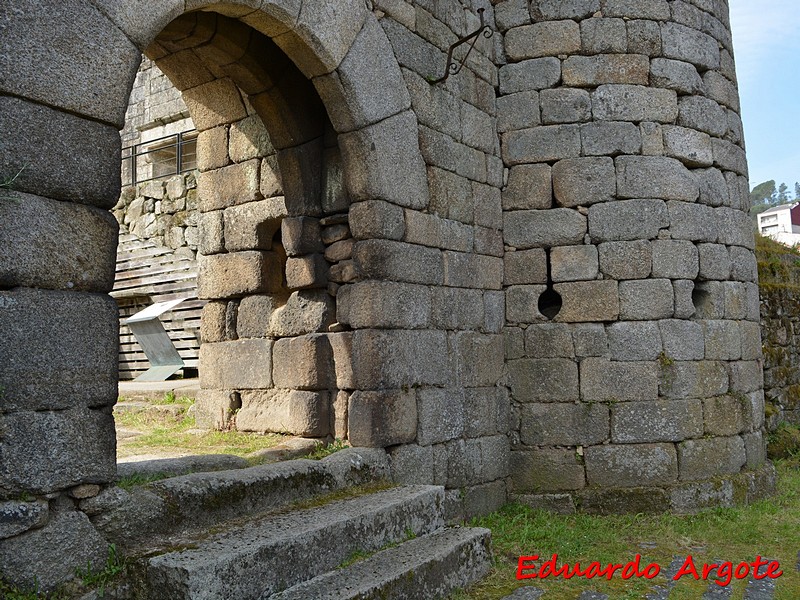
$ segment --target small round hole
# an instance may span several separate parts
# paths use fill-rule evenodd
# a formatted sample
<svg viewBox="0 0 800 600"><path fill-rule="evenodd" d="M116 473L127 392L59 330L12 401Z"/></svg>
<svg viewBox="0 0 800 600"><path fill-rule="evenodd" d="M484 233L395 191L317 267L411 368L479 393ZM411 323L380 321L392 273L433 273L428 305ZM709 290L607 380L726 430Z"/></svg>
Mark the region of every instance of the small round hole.
<svg viewBox="0 0 800 600"><path fill-rule="evenodd" d="M541 295L538 302L538 309L541 314L547 318L552 320L560 311L562 307L562 299L559 293L552 288L548 288Z"/></svg>

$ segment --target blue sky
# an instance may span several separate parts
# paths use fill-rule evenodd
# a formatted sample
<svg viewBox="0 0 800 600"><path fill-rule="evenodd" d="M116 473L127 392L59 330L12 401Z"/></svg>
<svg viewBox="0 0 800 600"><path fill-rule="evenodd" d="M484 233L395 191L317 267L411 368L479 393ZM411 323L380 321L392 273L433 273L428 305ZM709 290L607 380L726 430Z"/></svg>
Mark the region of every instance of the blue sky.
<svg viewBox="0 0 800 600"><path fill-rule="evenodd" d="M731 23L749 165L751 187L771 179L776 180L776 186L785 181L793 198L795 181L800 181L800 2L796 0L730 0Z"/></svg>

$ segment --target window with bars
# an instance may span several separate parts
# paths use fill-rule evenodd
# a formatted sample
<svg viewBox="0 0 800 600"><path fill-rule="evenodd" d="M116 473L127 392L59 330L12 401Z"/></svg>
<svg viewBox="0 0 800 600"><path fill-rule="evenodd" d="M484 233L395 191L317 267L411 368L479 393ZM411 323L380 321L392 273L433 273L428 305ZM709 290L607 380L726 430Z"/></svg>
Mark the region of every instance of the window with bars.
<svg viewBox="0 0 800 600"><path fill-rule="evenodd" d="M122 148L122 186L129 186L142 182L178 174L196 169L197 165L196 147L198 134L195 129Z"/></svg>

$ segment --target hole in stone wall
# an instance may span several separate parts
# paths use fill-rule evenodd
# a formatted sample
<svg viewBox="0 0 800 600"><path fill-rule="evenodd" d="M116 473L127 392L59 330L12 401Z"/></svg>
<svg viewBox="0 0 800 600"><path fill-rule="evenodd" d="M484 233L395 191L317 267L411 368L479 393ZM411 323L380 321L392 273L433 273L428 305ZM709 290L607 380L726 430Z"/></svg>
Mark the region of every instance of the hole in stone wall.
<svg viewBox="0 0 800 600"><path fill-rule="evenodd" d="M547 288L540 296L538 302L538 309L540 313L548 319L552 320L561 310L563 302L559 293L554 290L551 272L551 258L549 249L546 253L547 275Z"/></svg>
<svg viewBox="0 0 800 600"><path fill-rule="evenodd" d="M540 296L538 303L538 309L541 314L549 319L553 319L560 311L562 307L562 298L552 287L548 287L546 291Z"/></svg>
<svg viewBox="0 0 800 600"><path fill-rule="evenodd" d="M232 411L239 411L242 407L242 403L241 394L237 391L232 391L229 398L230 400L230 407Z"/></svg>
<svg viewBox="0 0 800 600"><path fill-rule="evenodd" d="M710 295L707 291L700 287L696 284L692 292L692 302L695 308L696 314L704 312L707 305L710 300Z"/></svg>

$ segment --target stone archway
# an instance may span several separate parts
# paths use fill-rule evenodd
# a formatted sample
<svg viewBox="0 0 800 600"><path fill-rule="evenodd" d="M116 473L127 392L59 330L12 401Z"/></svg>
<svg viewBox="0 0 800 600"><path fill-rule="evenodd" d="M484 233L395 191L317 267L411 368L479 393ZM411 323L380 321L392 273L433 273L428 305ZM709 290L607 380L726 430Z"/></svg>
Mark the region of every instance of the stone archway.
<svg viewBox="0 0 800 600"><path fill-rule="evenodd" d="M74 0L66 3L24 1L0 8L0 130L0 173L16 174L14 191L0 190L0 213L6 225L0 235L0 337L2 438L0 442L0 499L29 498L46 514L48 503L59 505L58 519L50 519L45 528L86 544L54 570L45 556L48 587L73 575L75 567L97 559L97 533L70 495L85 484L107 485L116 478L112 408L116 400L118 326L115 303L107 294L112 288L117 228L108 210L120 194L120 129L141 51L148 51L184 91L200 129L211 132L219 113L244 107L240 89L269 130L280 171L295 184L284 185L285 204L274 216L303 226L302 220L344 210L357 245L388 236L385 206L408 207L422 208L428 201L428 183L417 137L417 123L400 69L384 32L362 2L311 4L301 15L298 3L237 3L165 2L155 8L141 1L115 2ZM288 292L285 270L296 259L301 276L306 258L320 249L279 252L274 244L286 245L272 223L273 230L244 231L251 241L209 252L205 296L223 301ZM334 343L324 333L301 331L286 342L285 364L303 356L315 367L328 347L325 389L380 389L390 356L370 357L371 328L381 327L381 314L357 321L366 341ZM392 401L375 406L373 393L350 413L351 442L358 445L390 445L414 438L416 413L410 411L400 438L392 433L375 436L374 422L393 410ZM334 170L338 161L352 205L325 207L320 196L320 169ZM217 259L242 254L256 281L242 290L213 289L243 284L241 276L225 283L226 266ZM242 206L245 212L266 199L260 191L247 203L209 194L205 214ZM289 380L279 386L302 397L290 409L309 408L308 396L320 395L316 384ZM214 414L220 392L237 386L212 381L207 405ZM274 291L262 276L277 263L282 275ZM361 354L366 367L347 370L359 344L368 346ZM266 394L274 386L269 363L267 381L255 388ZM178 63L204 54L205 65ZM266 55L274 59L269 69L255 58ZM252 227L251 215L242 215L243 228ZM213 175L208 175L208 189L219 189ZM367 278L381 279L379 272L368 272ZM331 352L343 355L333 364ZM267 362L278 363L271 351Z"/></svg>
<svg viewBox="0 0 800 600"><path fill-rule="evenodd" d="M2 277L4 316L2 328L11 344L6 346L3 401L9 433L2 442L4 495L54 493L81 483L106 483L114 478L112 407L116 396L113 346L117 335L113 303L107 295L113 277L115 226L104 210L112 206L119 192L119 141L117 136L141 49L158 56L160 45L187 39L167 25L182 14L184 2L169 3L156 10L134 1L122 3L78 1L66 4L16 3L3 18L1 126L5 133L0 160L3 172L18 173L14 193L24 195L26 210L12 213L14 230L27 232L40 243L3 247L3 263L17 265ZM248 3L211 4L188 1L186 11L200 10L175 22L195 26L200 36L203 24L220 18L226 25L212 32L209 51L222 71L215 73L206 101L222 100L234 81L254 99L254 108L268 121L283 171L304 172L309 146L324 133L320 120L291 119L299 97L290 95L301 82L296 72L274 91L267 76L236 37L226 35L237 28L255 45L271 38L313 83L339 138L344 175L351 199L350 226L359 241L383 237L375 221L376 204L385 199L401 206L420 207L428 203L427 183L409 96L387 38L362 2L312 6L300 13L298 3L268 2L258 11ZM288 215L320 215L318 209L302 205L312 180L300 178L302 188L288 194ZM375 389L381 365L354 375L353 388ZM369 434L359 441L370 444Z"/></svg>

